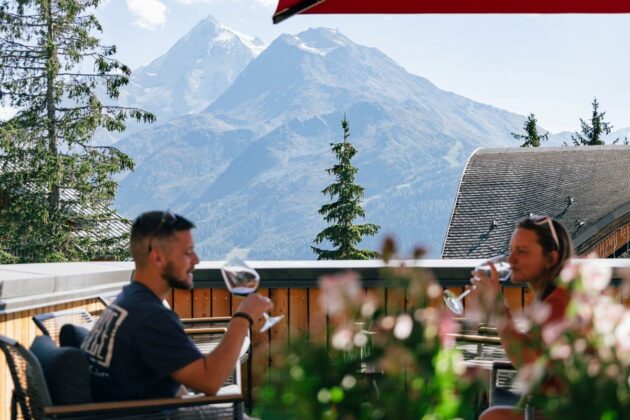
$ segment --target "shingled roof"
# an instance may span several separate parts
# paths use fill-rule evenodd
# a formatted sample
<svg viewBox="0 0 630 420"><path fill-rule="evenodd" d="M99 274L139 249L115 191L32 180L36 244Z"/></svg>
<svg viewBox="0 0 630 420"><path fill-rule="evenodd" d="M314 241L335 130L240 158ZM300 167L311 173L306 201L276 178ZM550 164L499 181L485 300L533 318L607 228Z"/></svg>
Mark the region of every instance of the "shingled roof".
<svg viewBox="0 0 630 420"><path fill-rule="evenodd" d="M110 242L112 247L127 247L128 239L124 237L130 232L131 222L114 211L110 215L109 219L102 219L94 222L90 230L74 230L70 233L77 237L90 237L95 240L102 240ZM61 187L60 190L60 200L69 206L70 211L80 218L87 218L108 213L110 209L107 204L102 203L78 205L78 193L73 189ZM0 155L0 176L3 170L13 171L17 171L23 167L17 166L12 162L8 161L5 156ZM31 193L37 191L31 187L28 183L23 183L18 190ZM110 255L102 255L98 258L110 258ZM8 195L0 198L6 200L10 199ZM25 257L27 256L17 251L20 256ZM15 254L16 250L9 250ZM0 200L0 206L4 205Z"/></svg>
<svg viewBox="0 0 630 420"><path fill-rule="evenodd" d="M591 146L585 147L477 149L470 158L463 173L445 240L442 253L442 258L484 258L507 252L511 234L517 221L531 214L549 215L562 222L571 235L578 253L582 254L613 230L630 222L630 146Z"/></svg>

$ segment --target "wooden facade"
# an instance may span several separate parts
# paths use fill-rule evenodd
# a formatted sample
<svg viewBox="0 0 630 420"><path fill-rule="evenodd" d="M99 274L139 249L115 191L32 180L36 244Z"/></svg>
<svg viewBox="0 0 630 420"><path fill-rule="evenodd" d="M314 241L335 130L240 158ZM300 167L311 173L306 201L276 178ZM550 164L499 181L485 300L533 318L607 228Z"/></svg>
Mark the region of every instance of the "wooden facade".
<svg viewBox="0 0 630 420"><path fill-rule="evenodd" d="M619 227L606 236L584 254L588 254L593 252L597 255L601 257L614 258L612 257L622 256L626 258L630 257L630 223L626 223L625 225Z"/></svg>
<svg viewBox="0 0 630 420"><path fill-rule="evenodd" d="M252 383L254 394L262 382L268 369L275 364L274 357L274 348L290 343L291 339L305 333L310 341L325 342L329 339L327 335L329 320L325 310L320 306L320 291L316 288L295 288L281 288L259 289L259 293L270 297L274 305L271 315L283 314L285 318L265 334L258 331L264 322L260 321L253 327L253 344ZM210 316L225 316L236 312L240 297L231 295L226 289L220 288L187 290L175 290L168 301L181 318L190 318ZM406 305L405 292L399 289L367 288L366 292L376 297L386 312L388 307ZM518 312L532 300L532 294L527 288L515 287L504 287L506 301L512 310ZM448 289L458 294L463 291L464 287L449 287ZM441 307L443 303L439 299L434 302L434 306Z"/></svg>

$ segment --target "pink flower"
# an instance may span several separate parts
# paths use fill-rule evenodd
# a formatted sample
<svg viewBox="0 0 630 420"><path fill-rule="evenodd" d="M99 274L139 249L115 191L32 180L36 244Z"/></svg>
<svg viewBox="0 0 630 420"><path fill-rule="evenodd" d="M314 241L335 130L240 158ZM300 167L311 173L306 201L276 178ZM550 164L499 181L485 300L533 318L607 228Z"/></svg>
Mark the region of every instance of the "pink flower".
<svg viewBox="0 0 630 420"><path fill-rule="evenodd" d="M577 277L578 273L578 267L573 263L569 260L570 261L566 263L564 267L560 273L560 279L565 283L569 283L575 279Z"/></svg>
<svg viewBox="0 0 630 420"><path fill-rule="evenodd" d="M581 264L580 270L584 287L588 291L599 292L605 289L610 282L612 272L611 268L587 259Z"/></svg>
<svg viewBox="0 0 630 420"><path fill-rule="evenodd" d="M402 314L397 317L396 322L394 329L394 336L400 340L405 340L410 336L413 329L413 321L410 315L406 314Z"/></svg>
<svg viewBox="0 0 630 420"><path fill-rule="evenodd" d="M563 345L555 345L551 347L550 354L551 358L554 359L563 360L567 358L571 355L571 348L570 346L566 344L561 344Z"/></svg>
<svg viewBox="0 0 630 420"><path fill-rule="evenodd" d="M369 295L365 297L365 301L361 307L361 314L364 318L368 318L371 317L378 308L378 303L374 297Z"/></svg>
<svg viewBox="0 0 630 420"><path fill-rule="evenodd" d="M526 310L529 317L534 324L541 325L548 319L551 314L551 309L548 304L544 303L545 302L534 301Z"/></svg>
<svg viewBox="0 0 630 420"><path fill-rule="evenodd" d="M364 300L364 293L359 280L359 276L353 272L350 271L339 274L323 276L319 279L319 286L321 291L320 300L320 305L325 309L327 308L329 314L334 315L345 312L349 304L353 305L360 305Z"/></svg>
<svg viewBox="0 0 630 420"><path fill-rule="evenodd" d="M594 309L593 320L594 328L599 334L606 335L612 334L616 326L621 320L624 315L625 309L622 305L616 304L609 296L601 296L597 301Z"/></svg>
<svg viewBox="0 0 630 420"><path fill-rule="evenodd" d="M620 360L625 367L630 366L630 311L626 310L621 320L617 326L615 330L616 346L616 351L619 356Z"/></svg>
<svg viewBox="0 0 630 420"><path fill-rule="evenodd" d="M353 345L353 331L347 327L343 327L335 332L331 340L331 343L334 348L338 350L348 351L352 349Z"/></svg>
<svg viewBox="0 0 630 420"><path fill-rule="evenodd" d="M395 325L396 321L394 317L392 316L387 316L381 319L380 327L384 330L391 330Z"/></svg>
<svg viewBox="0 0 630 420"><path fill-rule="evenodd" d="M558 322L554 322L547 325L543 328L542 332L542 336L544 343L548 346L554 342L560 337L567 331L567 323L563 321Z"/></svg>
<svg viewBox="0 0 630 420"><path fill-rule="evenodd" d="M453 334L457 333L460 329L460 324L452 319L453 317L450 311L442 311L439 318L438 323L438 334L441 342L444 347L453 347L455 340Z"/></svg>
<svg viewBox="0 0 630 420"><path fill-rule="evenodd" d="M588 364L587 368L587 372L590 377L594 377L598 375L601 368L601 366L600 362L596 359L591 359Z"/></svg>
<svg viewBox="0 0 630 420"><path fill-rule="evenodd" d="M545 368L544 363L540 360L539 360L532 363L525 365L518 371L517 376L515 380L515 386L518 390L524 394L528 393L532 388L541 381L545 373Z"/></svg>

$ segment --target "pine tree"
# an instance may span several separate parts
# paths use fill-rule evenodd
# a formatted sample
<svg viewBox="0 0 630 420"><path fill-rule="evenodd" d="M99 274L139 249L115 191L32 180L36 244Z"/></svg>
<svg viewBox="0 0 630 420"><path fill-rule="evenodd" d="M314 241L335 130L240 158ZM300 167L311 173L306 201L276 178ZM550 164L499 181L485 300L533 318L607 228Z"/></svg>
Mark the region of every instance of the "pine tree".
<svg viewBox="0 0 630 420"><path fill-rule="evenodd" d="M341 124L343 131L343 141L339 143L331 143L331 148L339 163L328 169L327 173L335 176L336 181L322 190L322 194L330 196L331 200L337 197L336 201L322 206L319 211L327 223L334 223L318 234L314 242L319 244L327 240L337 249L326 250L315 247L311 247L318 256L318 260L327 259L354 259L358 260L378 258L379 254L375 251L356 249L364 236L374 236L381 227L370 223L357 225L352 222L358 217L365 218L365 212L361 203L365 189L355 183L355 177L358 169L351 165L351 160L357 152L348 140L350 136L349 122L345 116Z"/></svg>
<svg viewBox="0 0 630 420"><path fill-rule="evenodd" d="M593 110L590 124L581 119L580 118L581 129L581 133L576 132L571 138L575 146L583 146L604 145L603 136L611 133L613 126L609 123L604 121L605 112L599 112L599 103L595 97L592 103ZM613 143L617 143L618 139L616 139Z"/></svg>
<svg viewBox="0 0 630 420"><path fill-rule="evenodd" d="M118 219L111 207L117 187L113 175L134 168L132 159L114 147L94 145L92 141L95 130L101 126L110 131L123 131L128 117L139 121L153 122L153 115L138 109L114 106L102 102L97 92L105 91L106 100L117 98L120 86L127 84L131 69L113 58L117 48L103 45L94 34L102 30L96 18L89 12L98 6L101 0L0 0L0 105L12 107L18 111L14 117L0 123L0 195L4 198L0 207L0 248L4 259L17 258L21 261L85 260L104 256L121 258L127 254L125 243L126 233L110 233L109 222Z"/></svg>
<svg viewBox="0 0 630 420"><path fill-rule="evenodd" d="M541 135L538 132L537 125L537 121L534 114L530 114L528 118L523 127L523 128L526 133L525 135L516 133L510 133L516 140L522 140L525 142L519 147L540 147L542 142L548 140L548 133Z"/></svg>

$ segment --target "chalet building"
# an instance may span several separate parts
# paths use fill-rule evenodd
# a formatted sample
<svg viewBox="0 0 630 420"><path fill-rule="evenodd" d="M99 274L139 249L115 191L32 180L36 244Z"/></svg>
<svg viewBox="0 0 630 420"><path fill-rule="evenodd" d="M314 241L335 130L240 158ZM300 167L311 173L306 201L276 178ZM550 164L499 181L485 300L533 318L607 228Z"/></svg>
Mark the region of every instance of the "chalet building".
<svg viewBox="0 0 630 420"><path fill-rule="evenodd" d="M82 238L88 236L97 241L108 241L121 247L127 247L128 242L127 237L131 228L131 222L115 212L112 213L109 219L104 219L91 223L96 223L96 228L88 229L82 229L81 223L85 223L84 220L95 214L101 214L108 211L107 205L101 204L89 206L76 204L78 203L76 191L66 188L60 188L60 200L64 203L69 206L69 211L76 216L76 221L68 228L72 229L72 234ZM7 191L0 190L0 210L8 206L11 196ZM17 256L26 257L26 255L20 251L4 249ZM97 258L100 260L111 260L115 258L110 255L102 255Z"/></svg>
<svg viewBox="0 0 630 420"><path fill-rule="evenodd" d="M510 237L517 221L532 214L551 216L563 223L572 237L577 254L582 255L594 252L603 258L629 258L630 240L630 146L591 146L587 147L562 147L479 149L472 154L463 173L442 251L442 258L484 258L507 253Z"/></svg>

